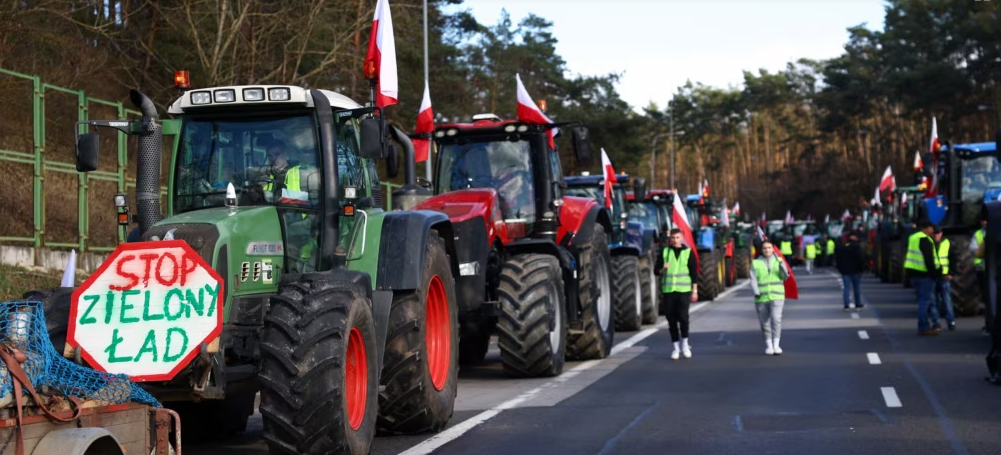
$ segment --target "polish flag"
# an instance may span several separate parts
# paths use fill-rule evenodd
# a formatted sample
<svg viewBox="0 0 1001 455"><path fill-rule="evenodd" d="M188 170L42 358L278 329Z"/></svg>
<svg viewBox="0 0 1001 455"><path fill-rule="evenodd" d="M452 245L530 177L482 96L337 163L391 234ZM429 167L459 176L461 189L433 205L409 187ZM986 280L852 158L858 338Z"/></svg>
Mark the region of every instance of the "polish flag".
<svg viewBox="0 0 1001 455"><path fill-rule="evenodd" d="M936 119L937 118L933 117L932 122L931 136L930 143L930 152L937 154L940 148L940 145L937 132L937 124Z"/></svg>
<svg viewBox="0 0 1001 455"><path fill-rule="evenodd" d="M517 88L517 116L520 121L531 124L549 124L553 123L536 105L532 97L530 96L520 78L520 74L516 74ZM552 128L548 131L549 137L549 146L555 150L554 136L558 133L558 128Z"/></svg>
<svg viewBox="0 0 1001 455"><path fill-rule="evenodd" d="M692 250L690 254L694 255L697 263L697 270L699 267L699 258L696 245L693 234L684 205L681 200L681 197L676 189L674 189L674 200L672 214L672 221L673 227L679 229L682 233L685 244Z"/></svg>
<svg viewBox="0 0 1001 455"><path fill-rule="evenodd" d="M415 133L430 135L434 130L434 120L428 85L426 81L424 93L417 119L417 123ZM413 140L415 151L415 162L423 162L429 159L430 152L430 138L420 138Z"/></svg>
<svg viewBox="0 0 1001 455"><path fill-rule="evenodd" d="M739 202L740 201L736 202L732 210L733 213L739 215L740 213L740 209Z"/></svg>
<svg viewBox="0 0 1001 455"><path fill-rule="evenodd" d="M377 107L383 108L387 106L397 104L398 92L398 81L395 42L389 5L387 0L377 0L373 24L370 36L368 49L364 64L364 75L366 79L377 79L375 103Z"/></svg>
<svg viewBox="0 0 1001 455"><path fill-rule="evenodd" d="M830 222L830 218L829 214L826 214L825 216L824 223L826 224Z"/></svg>
<svg viewBox="0 0 1001 455"><path fill-rule="evenodd" d="M604 149L601 149L602 157L602 165L604 176L604 193L605 205L610 211L612 208L612 186L617 183L617 180L615 172L608 156Z"/></svg>
<svg viewBox="0 0 1001 455"><path fill-rule="evenodd" d="M915 171L919 171L923 169L923 161L921 157L921 153L920 152L916 152L916 153L913 166Z"/></svg>
<svg viewBox="0 0 1001 455"><path fill-rule="evenodd" d="M877 200L878 198L878 193L880 190L885 191L893 191L896 187L895 180L890 166L888 166L885 171L881 179L880 185L877 189Z"/></svg>
<svg viewBox="0 0 1001 455"><path fill-rule="evenodd" d="M701 193L702 197L709 197L709 187L708 180L704 180L702 191Z"/></svg>
<svg viewBox="0 0 1001 455"><path fill-rule="evenodd" d="M724 203L724 206L722 210L722 217L720 223L722 226L727 227L730 225L729 214L729 209L726 208Z"/></svg>
<svg viewBox="0 0 1001 455"><path fill-rule="evenodd" d="M787 210L787 213L785 219L785 223L790 223L794 222L794 218L792 217L791 212Z"/></svg>
<svg viewBox="0 0 1001 455"><path fill-rule="evenodd" d="M875 206L876 205L881 205L880 190L880 186L875 189L874 199L871 201L871 205Z"/></svg>

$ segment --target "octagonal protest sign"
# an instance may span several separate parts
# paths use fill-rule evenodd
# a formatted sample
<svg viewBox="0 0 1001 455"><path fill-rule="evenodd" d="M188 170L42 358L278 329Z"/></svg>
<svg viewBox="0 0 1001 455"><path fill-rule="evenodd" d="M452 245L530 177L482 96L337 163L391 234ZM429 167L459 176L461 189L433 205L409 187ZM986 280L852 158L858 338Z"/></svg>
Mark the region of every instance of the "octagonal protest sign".
<svg viewBox="0 0 1001 455"><path fill-rule="evenodd" d="M169 381L198 354L202 343L208 343L221 334L224 296L223 279L183 240L122 243L95 272L72 295L67 341L73 348L80 346L83 359L93 368L109 373L129 375L135 381Z"/></svg>

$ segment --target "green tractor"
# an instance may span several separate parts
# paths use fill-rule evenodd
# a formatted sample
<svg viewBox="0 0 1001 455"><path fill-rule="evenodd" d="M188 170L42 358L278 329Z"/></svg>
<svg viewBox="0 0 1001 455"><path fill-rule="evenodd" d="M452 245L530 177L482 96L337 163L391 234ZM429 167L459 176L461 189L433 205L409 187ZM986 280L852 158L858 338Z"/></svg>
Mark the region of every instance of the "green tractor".
<svg viewBox="0 0 1001 455"><path fill-rule="evenodd" d="M408 183L415 179L412 143L402 131L386 123L379 109L364 106L331 91L288 86L228 86L189 90L169 106L170 119L161 121L152 100L136 90L129 95L143 116L133 121L91 121L79 126L114 128L138 138L136 193L138 229L130 238L140 245L171 239L186 242L224 282L221 335L179 368L171 380L143 382L142 386L167 406L181 411L186 434L224 435L244 429L259 390L264 439L273 453L368 454L375 433L412 433L443 430L451 419L457 389L458 333L454 276L459 275L451 223L444 214L430 211L383 211L374 160L388 158L402 144ZM78 321L68 318L72 288L29 293L44 302L52 340L59 348ZM98 134L77 130L77 171L88 172L98 168ZM169 160L166 208L160 209L162 134L175 136ZM64 353L81 363L79 348L67 343Z"/></svg>
<svg viewBox="0 0 1001 455"><path fill-rule="evenodd" d="M914 232L920 201L923 196L923 191L916 186L897 187L892 193L892 200L886 201L884 217L879 224L878 232L875 237L876 243L873 248L874 254L874 265L876 274L882 281L892 283L902 283L905 270L902 263L905 255L906 240L910 234Z"/></svg>

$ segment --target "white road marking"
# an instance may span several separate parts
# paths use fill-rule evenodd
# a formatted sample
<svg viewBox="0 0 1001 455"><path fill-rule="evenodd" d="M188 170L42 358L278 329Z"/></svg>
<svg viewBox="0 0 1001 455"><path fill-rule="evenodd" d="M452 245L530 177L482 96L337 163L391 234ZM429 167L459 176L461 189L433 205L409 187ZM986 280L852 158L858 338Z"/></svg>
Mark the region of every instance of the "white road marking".
<svg viewBox="0 0 1001 455"><path fill-rule="evenodd" d="M568 374L572 376L591 368L607 359L603 359L586 361L559 376L536 388L528 391L514 398L482 412L414 446L398 455L426 455L446 444L460 437L470 430L494 417L504 410L513 408L536 396L544 389L549 388L560 382L564 382ZM667 326L667 321L662 321L653 327L646 329L635 334L631 337L613 346L609 358L645 339L661 329ZM749 284L749 279L718 295L715 300L721 300L736 291L745 287ZM709 302L704 302L690 307L689 314L695 313L707 307Z"/></svg>
<svg viewBox="0 0 1001 455"><path fill-rule="evenodd" d="M868 340L869 338L869 336L866 330L859 330L858 333L859 338L863 340Z"/></svg>
<svg viewBox="0 0 1001 455"><path fill-rule="evenodd" d="M860 317L858 313L851 313L851 318L854 319L860 319Z"/></svg>
<svg viewBox="0 0 1001 455"><path fill-rule="evenodd" d="M878 365L881 364L881 361L878 354L876 353L870 352L872 353L867 353L867 356L870 364L874 365Z"/></svg>
<svg viewBox="0 0 1001 455"><path fill-rule="evenodd" d="M903 406L894 388L892 387L882 387L881 390L883 397L887 407L894 408L898 408Z"/></svg>

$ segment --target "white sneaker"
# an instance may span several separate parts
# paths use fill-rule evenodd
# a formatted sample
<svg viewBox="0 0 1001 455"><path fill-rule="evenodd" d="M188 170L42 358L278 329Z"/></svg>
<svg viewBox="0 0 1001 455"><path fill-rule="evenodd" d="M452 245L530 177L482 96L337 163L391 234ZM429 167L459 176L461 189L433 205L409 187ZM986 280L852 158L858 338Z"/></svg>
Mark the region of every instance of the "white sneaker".
<svg viewBox="0 0 1001 455"><path fill-rule="evenodd" d="M775 345L773 351L775 356L776 355L781 355L783 352L781 348L777 345Z"/></svg>
<svg viewBox="0 0 1001 455"><path fill-rule="evenodd" d="M775 352L772 346L768 346L765 351L766 355L774 355L775 353Z"/></svg>
<svg viewBox="0 0 1001 455"><path fill-rule="evenodd" d="M679 354L680 354L678 349L674 349L671 355L671 359L674 360L678 360L679 358Z"/></svg>
<svg viewBox="0 0 1001 455"><path fill-rule="evenodd" d="M687 347L687 346L683 348L682 353L685 358L690 358L692 357L692 353L689 347Z"/></svg>

